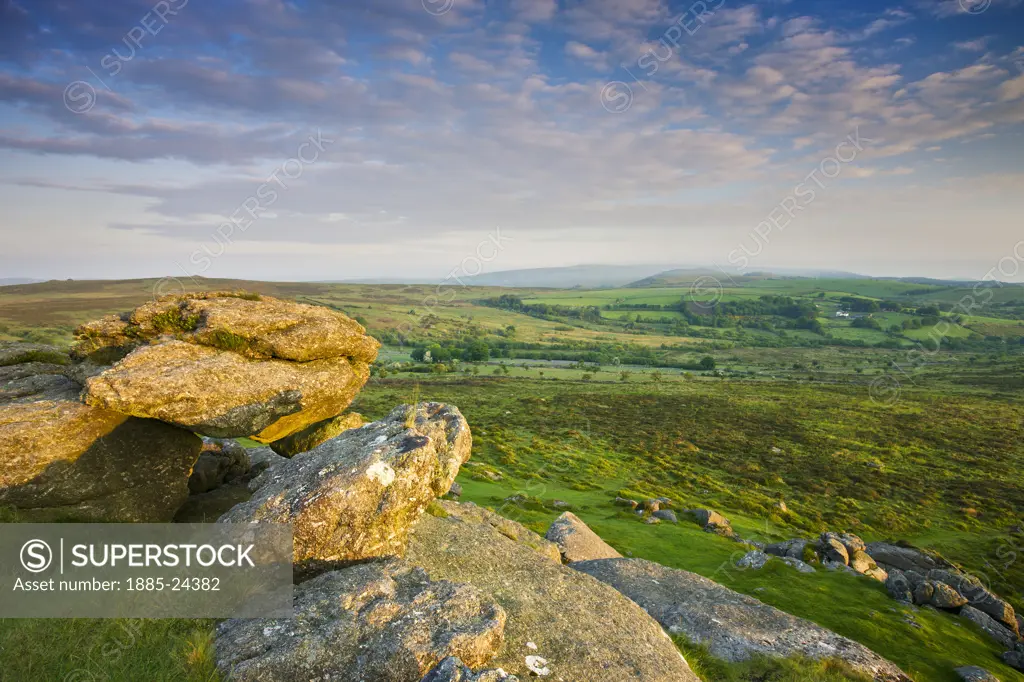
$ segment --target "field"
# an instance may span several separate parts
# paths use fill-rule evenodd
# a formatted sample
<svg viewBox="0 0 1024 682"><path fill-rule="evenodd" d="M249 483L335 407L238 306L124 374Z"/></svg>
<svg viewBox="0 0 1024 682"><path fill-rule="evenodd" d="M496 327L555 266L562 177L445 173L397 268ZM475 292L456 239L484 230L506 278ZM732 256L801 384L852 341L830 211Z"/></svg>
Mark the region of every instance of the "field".
<svg viewBox="0 0 1024 682"><path fill-rule="evenodd" d="M595 291L203 280L185 281L56 282L0 288L0 339L70 344L76 324L139 305L160 291L243 289L336 308L359 320L384 343L372 378L352 408L374 418L411 400L442 400L460 406L474 430L473 459L460 475L465 497L543 532L557 514L551 502L562 500L621 552L693 571L860 641L908 670L919 681L956 681L952 668L969 663L985 667L1005 682L1024 678L998 661L999 648L972 625L946 613L900 606L874 580L824 571L805 576L778 564L753 572L734 568L739 545L702 532L690 519L650 527L610 503L616 497L668 496L682 508L709 507L724 513L745 538L769 541L847 529L869 540L902 540L933 549L982 577L1018 608L1024 608L1021 466L1024 462L1024 288L998 287L984 309L967 314L955 306L970 288L890 280L745 277L718 287L683 275L641 286ZM212 680L208 621L146 622L115 662L101 654L126 626L82 621L4 621L0 623L0 657L11 679ZM705 661L706 680L801 679L755 671L739 672ZM682 643L691 659L706 660L699 650ZM9 651L33 651L12 661Z"/></svg>

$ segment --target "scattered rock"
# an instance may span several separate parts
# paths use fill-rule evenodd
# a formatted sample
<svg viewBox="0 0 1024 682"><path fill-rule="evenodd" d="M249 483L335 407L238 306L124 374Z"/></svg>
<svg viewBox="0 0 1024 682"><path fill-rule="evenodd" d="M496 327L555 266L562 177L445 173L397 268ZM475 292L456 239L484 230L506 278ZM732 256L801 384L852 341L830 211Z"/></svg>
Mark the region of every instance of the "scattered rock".
<svg viewBox="0 0 1024 682"><path fill-rule="evenodd" d="M930 605L936 608L949 610L956 609L967 604L967 600L954 589L943 583L931 580L925 580L914 589L914 602L919 605Z"/></svg>
<svg viewBox="0 0 1024 682"><path fill-rule="evenodd" d="M502 669L494 669L482 671L475 673L463 664L461 660L456 657L448 657L427 674L420 682L519 682L519 677L507 675Z"/></svg>
<svg viewBox="0 0 1024 682"><path fill-rule="evenodd" d="M852 556L856 552L866 552L866 545L860 537L849 533L842 533L837 537L847 551L848 555Z"/></svg>
<svg viewBox="0 0 1024 682"><path fill-rule="evenodd" d="M660 509L653 513L652 517L660 520L665 521L672 523L679 523L676 515L673 511L666 509Z"/></svg>
<svg viewBox="0 0 1024 682"><path fill-rule="evenodd" d="M648 525L656 525L661 523L661 519L651 516L644 519L644 523Z"/></svg>
<svg viewBox="0 0 1024 682"><path fill-rule="evenodd" d="M742 568L747 568L759 570L769 561L770 556L764 552L755 550L748 553L741 558L736 562L736 566Z"/></svg>
<svg viewBox="0 0 1024 682"><path fill-rule="evenodd" d="M24 520L40 522L65 521L116 522L169 522L188 496L188 478L202 446L202 440L188 432L156 421L131 418L121 414L84 405L76 400L50 400L0 405L0 504L17 508Z"/></svg>
<svg viewBox="0 0 1024 682"><path fill-rule="evenodd" d="M965 605L960 610L960 615L975 623L987 634L995 640L1007 648L1012 649L1018 641L1017 636L1000 623L987 614L969 605Z"/></svg>
<svg viewBox="0 0 1024 682"><path fill-rule="evenodd" d="M1010 651L1005 652L1001 657L1004 663L1017 670L1024 672L1024 650L1018 647Z"/></svg>
<svg viewBox="0 0 1024 682"><path fill-rule="evenodd" d="M463 489L461 485L457 482L453 482L447 494L449 497L456 498L460 498L463 493Z"/></svg>
<svg viewBox="0 0 1024 682"><path fill-rule="evenodd" d="M316 423L270 444L271 448L278 454L285 457L292 457L300 453L306 452L350 429L361 428L366 422L359 413L349 412Z"/></svg>
<svg viewBox="0 0 1024 682"><path fill-rule="evenodd" d="M956 667L955 671L964 682L1001 682L993 674L982 668L973 666Z"/></svg>
<svg viewBox="0 0 1024 682"><path fill-rule="evenodd" d="M646 512L651 512L651 513L659 511L660 507L660 502L655 499L649 499L641 503L640 507Z"/></svg>
<svg viewBox="0 0 1024 682"><path fill-rule="evenodd" d="M632 509L636 509L639 503L635 500L628 499L619 497L616 497L614 504L618 506L630 507Z"/></svg>
<svg viewBox="0 0 1024 682"><path fill-rule="evenodd" d="M962 595L970 605L991 616L1016 634L1020 634L1014 608L1007 602L988 590L977 577L951 569L932 569L925 574L928 579L943 583Z"/></svg>
<svg viewBox="0 0 1024 682"><path fill-rule="evenodd" d="M559 548L562 558L565 563L595 559L619 557L623 556L606 543L580 519L570 512L565 512L552 523L546 534L546 539L556 544Z"/></svg>
<svg viewBox="0 0 1024 682"><path fill-rule="evenodd" d="M573 506L568 503L562 500L556 500L558 499L550 501L550 507L560 510L564 510L569 509Z"/></svg>
<svg viewBox="0 0 1024 682"><path fill-rule="evenodd" d="M274 522L293 523L295 572L300 576L355 561L404 553L408 530L429 503L449 490L463 462L470 457L471 441L469 426L457 408L437 403L420 403L413 412L409 406L400 406L379 422L340 435L309 452L267 470L252 482L253 497L221 517L221 523Z"/></svg>
<svg viewBox="0 0 1024 682"><path fill-rule="evenodd" d="M775 509L776 509L782 513L788 513L788 507L784 501L780 500L773 505Z"/></svg>
<svg viewBox="0 0 1024 682"><path fill-rule="evenodd" d="M802 573L815 573L816 569L812 566L802 561L802 560L786 556L788 557L781 557L781 561Z"/></svg>
<svg viewBox="0 0 1024 682"><path fill-rule="evenodd" d="M822 557L823 563L840 564L844 566L848 565L849 561L849 555L846 548L835 533L826 532L821 534L818 544L818 550Z"/></svg>
<svg viewBox="0 0 1024 682"><path fill-rule="evenodd" d="M906 604L913 604L914 600L914 587L910 582L904 572L897 569L893 569L888 572L888 576L885 582L887 592L891 598Z"/></svg>
<svg viewBox="0 0 1024 682"><path fill-rule="evenodd" d="M433 578L470 583L492 596L506 610L505 646L489 665L524 678L531 674L524 661L528 641L534 643L553 671L551 679L576 680L613 680L617 682L694 682L698 680L660 626L639 607L608 586L538 554L526 544L506 538L488 523L481 523L462 513L463 504L440 502L448 513L446 517L423 515L410 537L406 561L425 568Z"/></svg>
<svg viewBox="0 0 1024 682"><path fill-rule="evenodd" d="M70 362L70 358L67 351L56 346L24 342L0 342L0 367L4 368L23 364L67 366Z"/></svg>
<svg viewBox="0 0 1024 682"><path fill-rule="evenodd" d="M786 541L767 545L764 551L769 554L781 557L788 557L796 559L802 559L804 555L804 550L809 541L802 539L793 539Z"/></svg>
<svg viewBox="0 0 1024 682"><path fill-rule="evenodd" d="M707 509L695 509L690 511L696 518L698 522L702 527L706 527L710 525L717 526L730 526L730 521L717 512Z"/></svg>
<svg viewBox="0 0 1024 682"><path fill-rule="evenodd" d="M659 497L655 499L658 502L661 509L671 508L671 507L675 506L673 501L669 498L665 497Z"/></svg>
<svg viewBox="0 0 1024 682"><path fill-rule="evenodd" d="M551 670L548 666L548 661L540 656L531 655L525 657L525 663L530 672L537 676L541 677L546 676L551 674Z"/></svg>
<svg viewBox="0 0 1024 682"><path fill-rule="evenodd" d="M840 658L856 669L877 679L909 682L909 678L893 664L859 644L809 622L792 616L750 597L732 591L701 576L639 559L608 559L573 564L572 567L613 586L648 612L670 632L683 634L692 641L707 646L712 655L730 662L745 660L756 654L780 657L801 655L813 658Z"/></svg>
<svg viewBox="0 0 1024 682"><path fill-rule="evenodd" d="M849 559L849 566L858 573L866 575L884 583L888 576L887 572L877 566L876 563L864 550L856 549L851 552Z"/></svg>
<svg viewBox="0 0 1024 682"><path fill-rule="evenodd" d="M217 666L224 677L239 682L270 680L277 682L307 682L312 679L335 680L342 682L406 682L418 680L443 659L453 655L472 666L485 665L501 647L506 617L504 610L488 596L472 586L444 581L431 581L422 569L412 568L397 560L357 565L323 574L295 587L295 618L278 620L258 619L227 620L217 626L215 644Z"/></svg>

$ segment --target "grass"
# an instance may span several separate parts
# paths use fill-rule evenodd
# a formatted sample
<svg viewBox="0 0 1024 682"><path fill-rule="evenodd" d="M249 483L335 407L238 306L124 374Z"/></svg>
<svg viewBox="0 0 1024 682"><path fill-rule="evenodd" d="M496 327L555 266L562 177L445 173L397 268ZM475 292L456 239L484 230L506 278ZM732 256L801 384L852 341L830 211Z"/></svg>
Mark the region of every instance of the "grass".
<svg viewBox="0 0 1024 682"><path fill-rule="evenodd" d="M706 647L694 644L677 635L673 639L684 655L691 668L704 682L806 682L810 680L817 682L872 682L871 677L858 673L839 659L814 660L801 658L781 659L757 656L747 661L729 664L710 655Z"/></svg>
<svg viewBox="0 0 1024 682"><path fill-rule="evenodd" d="M22 620L0 619L0 678L7 680L47 680L71 682L90 682L102 680L112 682L214 682L220 679L216 673L212 645L212 621L194 620L110 620L68 619Z"/></svg>

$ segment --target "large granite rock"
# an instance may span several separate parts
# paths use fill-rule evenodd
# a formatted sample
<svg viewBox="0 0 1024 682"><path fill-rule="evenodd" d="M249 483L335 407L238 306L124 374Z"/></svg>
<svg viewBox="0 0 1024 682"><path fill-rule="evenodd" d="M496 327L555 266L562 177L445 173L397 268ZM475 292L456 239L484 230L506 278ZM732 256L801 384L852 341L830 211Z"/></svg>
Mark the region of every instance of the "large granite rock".
<svg viewBox="0 0 1024 682"><path fill-rule="evenodd" d="M249 436L268 444L341 414L367 380L379 344L358 323L331 309L245 295L218 292L164 298L119 316L110 316L78 328L75 355L89 371L71 372L85 381L84 399L88 404L138 417L155 418L212 437Z"/></svg>
<svg viewBox="0 0 1024 682"><path fill-rule="evenodd" d="M558 546L562 559L566 563L596 559L611 558L617 558L622 556L595 533L580 519L570 512L565 512L554 521L549 528L545 537Z"/></svg>
<svg viewBox="0 0 1024 682"><path fill-rule="evenodd" d="M729 661L740 661L757 654L779 657L802 655L811 658L839 658L858 670L879 680L911 681L900 669L863 646L813 623L790 615L750 597L737 593L701 576L639 559L609 559L572 564L572 568L592 576L616 589L639 605L671 632L683 634L692 641L706 645L713 656Z"/></svg>
<svg viewBox="0 0 1024 682"><path fill-rule="evenodd" d="M0 504L16 507L25 520L44 522L58 520L108 522L169 522L188 496L188 478L203 442L191 433L160 422L138 419L68 400L42 400L0 406Z"/></svg>
<svg viewBox="0 0 1024 682"><path fill-rule="evenodd" d="M108 316L77 328L76 335L81 341L76 353L83 356L105 348L125 349L170 334L187 341L213 347L226 347L252 358L265 359L275 358L299 362L345 357L365 363L373 363L380 343L365 334L365 329L355 321L332 309L239 292L205 292L165 297L146 304L129 313Z"/></svg>
<svg viewBox="0 0 1024 682"><path fill-rule="evenodd" d="M357 413L346 413L313 424L282 439L273 442L270 446L277 454L289 458L293 456L310 450L350 429L360 428L367 422Z"/></svg>
<svg viewBox="0 0 1024 682"><path fill-rule="evenodd" d="M475 511L464 512L465 505L446 501L437 503L443 512L421 517L410 538L406 562L425 568L433 578L469 583L494 597L507 613L504 647L487 666L532 680L531 666L543 660L552 680L636 682L698 682L696 677L665 633L643 610L610 587L554 561L536 548L538 537L532 543L510 539L491 524L477 519Z"/></svg>
<svg viewBox="0 0 1024 682"><path fill-rule="evenodd" d="M938 558L916 549L883 542L873 542L866 545L866 551L877 563L887 569L891 567L904 571L914 571L922 573L926 573L930 570L947 566L946 562Z"/></svg>
<svg viewBox="0 0 1024 682"><path fill-rule="evenodd" d="M521 524L489 510L478 506L471 502L465 502L458 504L443 501L438 504L441 513L455 516L462 521L485 524L489 525L502 535L533 550L542 556L557 564L562 562L562 555L558 545L530 530Z"/></svg>
<svg viewBox="0 0 1024 682"><path fill-rule="evenodd" d="M272 442L343 411L369 378L367 364L339 357L300 363L282 360L253 360L236 353L176 340L138 348L109 369L87 380L84 398L88 404L139 417L155 418L209 436L226 438L248 436L263 442Z"/></svg>
<svg viewBox="0 0 1024 682"><path fill-rule="evenodd" d="M384 419L360 429L348 431L309 452L268 469L251 483L253 497L221 517L221 523L274 522L294 524L294 557L297 575L307 575L327 568L376 557L403 554L409 528L431 501L448 491L461 466L470 456L472 441L469 426L457 408L437 403L421 403L414 409L401 405Z"/></svg>
<svg viewBox="0 0 1024 682"><path fill-rule="evenodd" d="M217 626L215 644L217 666L223 676L236 682L308 682L312 680L331 680L335 682L417 682L444 658L455 656L473 667L486 664L501 645L506 616L500 605L473 586L445 581L432 581L422 569L412 568L397 560L361 564L326 573L295 587L295 618L278 620L258 619L228 620Z"/></svg>
<svg viewBox="0 0 1024 682"><path fill-rule="evenodd" d="M12 343L0 342L0 405L33 402L43 400L76 400L81 386L64 375L71 360L67 353L55 347L29 343Z"/></svg>

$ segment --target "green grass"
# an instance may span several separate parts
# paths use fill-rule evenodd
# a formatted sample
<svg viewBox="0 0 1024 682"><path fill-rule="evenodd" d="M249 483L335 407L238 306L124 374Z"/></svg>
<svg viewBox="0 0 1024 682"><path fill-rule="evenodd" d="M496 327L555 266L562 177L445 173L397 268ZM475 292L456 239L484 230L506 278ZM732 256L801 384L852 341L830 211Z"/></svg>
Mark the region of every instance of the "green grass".
<svg viewBox="0 0 1024 682"><path fill-rule="evenodd" d="M693 670L704 682L807 682L811 680L818 682L872 682L872 678L857 672L840 660L829 659L823 661L799 658L781 659L757 656L747 661L730 664L711 656L706 647L694 644L678 636L673 638Z"/></svg>
<svg viewBox="0 0 1024 682"><path fill-rule="evenodd" d="M213 622L202 620L111 620L65 619L24 620L0 619L0 678L13 681L119 682L215 682L220 679L215 670L211 638Z"/></svg>

